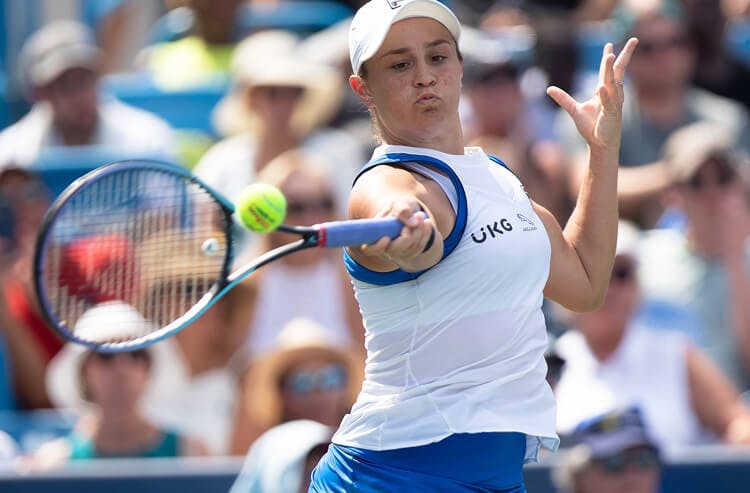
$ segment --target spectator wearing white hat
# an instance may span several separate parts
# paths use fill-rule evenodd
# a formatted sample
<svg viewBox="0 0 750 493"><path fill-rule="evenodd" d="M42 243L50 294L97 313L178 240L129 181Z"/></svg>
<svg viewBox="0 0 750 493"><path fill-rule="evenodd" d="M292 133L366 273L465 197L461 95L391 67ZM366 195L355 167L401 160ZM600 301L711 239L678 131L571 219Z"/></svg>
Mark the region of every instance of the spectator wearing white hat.
<svg viewBox="0 0 750 493"><path fill-rule="evenodd" d="M227 137L210 149L196 166L195 173L208 184L231 199L236 199L243 188L254 181L257 173L274 158L286 151L297 148L320 154L323 162L335 178L333 185L339 204L345 204L357 164L362 159L362 151L357 141L344 132L325 127L338 110L342 100L344 85L340 74L331 66L302 57L298 38L286 31L268 30L251 35L237 46L232 62L233 88L214 110L214 118L218 131Z"/></svg>
<svg viewBox="0 0 750 493"><path fill-rule="evenodd" d="M205 447L201 442L156 425L145 417L141 400L150 392L157 392L160 384L164 385L166 359L160 357L165 348L161 345L120 353L103 353L70 343L49 364L47 382L52 400L60 407L72 408L80 413L80 420L70 435L44 445L35 453L34 465L41 468L54 467L67 461L110 457L168 457L205 454ZM121 336L132 327L143 327L143 319L133 307L118 301L108 301L89 309L78 321L75 329L77 333L88 333L87 340L106 339Z"/></svg>
<svg viewBox="0 0 750 493"><path fill-rule="evenodd" d="M99 91L99 78L103 62L101 52L96 45L91 32L85 25L72 21L55 21L35 32L25 43L19 59L19 71L26 90L34 103L29 113L0 134L0 167L12 164L19 166L31 166L42 152L51 148L78 146L98 146L105 150L172 159L176 156L176 141L170 126L157 116L101 95Z"/></svg>
<svg viewBox="0 0 750 493"><path fill-rule="evenodd" d="M609 288L603 305L595 311L577 314L575 320L576 330L568 332L558 339L555 350L567 361L556 389L558 430L567 434L580 422L620 407L637 406L642 410L644 419L656 442L663 449L678 448L716 440L728 443L750 444L750 409L743 403L739 393L726 376L681 332L653 326L648 320L637 317L641 301L640 289L636 275L639 233L631 224L621 222L618 234L618 247Z"/></svg>

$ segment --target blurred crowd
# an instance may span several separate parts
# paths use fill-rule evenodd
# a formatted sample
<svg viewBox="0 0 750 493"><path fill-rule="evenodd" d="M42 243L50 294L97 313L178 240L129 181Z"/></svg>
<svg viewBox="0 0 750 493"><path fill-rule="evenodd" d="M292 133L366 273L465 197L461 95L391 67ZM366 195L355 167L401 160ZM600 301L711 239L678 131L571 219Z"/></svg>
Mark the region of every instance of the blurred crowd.
<svg viewBox="0 0 750 493"><path fill-rule="evenodd" d="M32 267L35 237L51 199L74 176L114 158L148 157L181 164L231 200L256 180L274 184L287 196L288 223L311 224L345 217L347 192L354 175L375 147L368 114L348 88L347 24L360 1L208 0L4 1L2 7L0 155L0 413L65 412L69 429L43 443L27 443L11 429L0 435L0 462L34 470L97 457L155 457L193 455L248 455L234 491L306 491L304 480L360 389L367 346L358 309L338 251L306 250L265 267L175 337L132 353L105 355L67 344L46 326L34 299ZM750 445L750 165L750 49L750 0L464 0L448 1L466 27L460 45L465 61L461 113L466 141L502 158L521 179L529 195L565 224L574 205L587 151L571 122L543 92L552 83L574 94L590 94L603 43L639 37L626 82L618 193L621 217L616 259L606 300L598 310L578 315L546 302L549 380L558 398L558 425L566 453L555 479L562 492L655 491L664 452L702 444ZM138 314L104 304L86 313L75 330L112 330ZM242 259L288 241L284 234L247 235L241 239ZM117 252L89 252L105 260Z"/></svg>

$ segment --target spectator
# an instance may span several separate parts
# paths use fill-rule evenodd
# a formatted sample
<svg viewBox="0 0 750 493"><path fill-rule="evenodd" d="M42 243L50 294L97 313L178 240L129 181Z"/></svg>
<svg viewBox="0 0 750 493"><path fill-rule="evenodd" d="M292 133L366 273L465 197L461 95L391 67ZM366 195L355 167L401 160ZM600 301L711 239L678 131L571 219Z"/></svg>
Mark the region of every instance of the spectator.
<svg viewBox="0 0 750 493"><path fill-rule="evenodd" d="M618 247L609 288L603 305L593 312L576 314L577 330L565 333L555 346L566 363L556 390L558 405L558 429L564 433L569 432L581 421L622 406L638 406L642 411L644 420L660 448L680 447L708 441L710 431L718 440L728 443L750 444L750 410L743 402L737 390L718 368L680 332L655 329L636 316L641 300L636 274L638 234L633 226L621 222L618 238Z"/></svg>
<svg viewBox="0 0 750 493"><path fill-rule="evenodd" d="M0 198L7 203L6 218L6 250L0 256L0 299L0 336L4 341L7 351L8 373L13 383L13 401L17 407L28 409L48 407L49 402L44 385L44 370L49 359L53 357L62 346L60 338L49 329L38 309L32 283L32 263L36 238L49 202L48 192L38 176L32 172L18 167L8 167L0 171Z"/></svg>
<svg viewBox="0 0 750 493"><path fill-rule="evenodd" d="M661 5L656 8L637 7L623 3L619 8L615 20L626 34L622 39L635 35L639 40L639 46L635 51L630 65L623 114L622 142L620 152L619 194L621 215L647 228L654 227L663 211L661 196L670 183L658 162L665 141L674 130L689 123L705 120L713 122L725 128L741 149L750 150L750 129L747 110L739 103L716 96L691 84L697 58L688 38L687 28L680 11L674 8L675 3L659 2L639 2L648 5ZM574 174L579 182L584 147L575 134L575 130L561 114L561 137L576 165Z"/></svg>
<svg viewBox="0 0 750 493"><path fill-rule="evenodd" d="M536 132L531 107L522 92L520 82L522 67L503 46L501 40L481 32L468 31L462 41L462 52L464 56L464 95L468 103L464 116L464 125L466 137L471 145L478 145L491 154L503 156L509 166L519 178L532 199L540 203L553 213L558 220L564 224L572 211L573 203L568 193L569 181L567 176L568 164L564 158L562 148Z"/></svg>
<svg viewBox="0 0 750 493"><path fill-rule="evenodd" d="M252 362L244 383L244 419L238 419L234 435L233 452L244 454L259 435L279 424L298 419L310 419L328 426L336 426L351 407L360 389L363 375L361 361L349 352L340 349L331 343L324 328L309 319L297 318L285 325L279 334L276 346Z"/></svg>
<svg viewBox="0 0 750 493"><path fill-rule="evenodd" d="M274 346L279 330L295 317L309 317L324 327L331 341L339 347L360 351L364 331L351 284L340 258L340 251L327 249L308 249L285 257L264 267L256 276L258 287L257 303L246 345L249 353L255 355L265 352ZM337 202L324 164L319 164L315 157L293 149L283 154L270 163L258 176L259 181L277 186L287 198L287 223L292 224L315 224L335 219ZM281 232L272 232L262 238L262 251L274 248L290 241L289 235Z"/></svg>
<svg viewBox="0 0 750 493"><path fill-rule="evenodd" d="M342 80L335 70L323 64L311 62L301 57L299 43L290 32L270 30L250 36L238 46L233 62L234 88L215 110L215 117L219 130L228 137L211 148L195 168L195 173L208 184L231 199L236 199L243 188L254 181L257 173L274 158L286 151L297 148L319 153L334 172L337 194L343 197L348 193L361 151L357 143L345 133L331 129L320 130L339 108L343 88Z"/></svg>
<svg viewBox="0 0 750 493"><path fill-rule="evenodd" d="M70 435L42 446L35 454L35 466L44 468L55 466L67 461L111 457L171 457L187 455L202 455L206 452L203 444L173 431L160 428L144 417L141 400L153 382L155 365L164 363L155 361L156 347L121 353L96 352L70 342L51 364L48 373L48 385L57 405L76 408L81 414L78 423ZM143 327L145 322L137 311L122 302L110 301L91 308L77 321L75 331L89 340L122 336L129 327Z"/></svg>
<svg viewBox="0 0 750 493"><path fill-rule="evenodd" d="M273 427L258 438L249 450L244 467L229 493L307 493L309 486L312 470L325 452L333 434L333 428L311 420L294 420Z"/></svg>
<svg viewBox="0 0 750 493"><path fill-rule="evenodd" d="M680 0L685 8L688 31L691 43L694 45L696 54L696 70L693 81L698 86L714 93L743 103L746 108L750 108L750 91L746 91L750 83L750 68L730 50L727 41L727 20L719 2L715 0Z"/></svg>
<svg viewBox="0 0 750 493"><path fill-rule="evenodd" d="M178 90L209 83L226 82L230 73L232 54L236 44L246 33L241 30L238 22L243 0L179 0L170 2L180 10L167 15L179 15L183 24L186 19L190 26L185 34L178 39L163 42L147 48L141 56L146 69L152 74L157 85L167 90Z"/></svg>
<svg viewBox="0 0 750 493"><path fill-rule="evenodd" d="M658 446L651 438L637 408L630 408L625 410L617 410L591 419L580 424L570 438L573 443L572 448L564 452L553 473L553 480L560 493L659 493L662 463Z"/></svg>
<svg viewBox="0 0 750 493"><path fill-rule="evenodd" d="M688 126L674 133L666 143L664 165L675 184L671 203L684 214L684 230L676 229L656 230L648 233L642 243L640 255L643 286L647 297L665 301L681 307L694 315L703 329L694 340L741 390L750 390L750 307L747 300L750 287L750 258L746 241L750 233L750 209L748 205L746 172L747 164L742 156L734 151L731 136L719 126L704 122Z"/></svg>
<svg viewBox="0 0 750 493"><path fill-rule="evenodd" d="M90 32L84 25L71 21L54 21L32 35L24 45L20 59L20 70L26 87L34 103L29 113L16 123L0 133L0 168L12 164L24 167L32 165L46 149L59 147L82 146L96 146L113 151L172 159L175 155L174 135L168 125L156 116L112 99L103 98L99 93L99 77L102 58Z"/></svg>
<svg viewBox="0 0 750 493"><path fill-rule="evenodd" d="M168 424L193 436L200 437L212 455L227 455L231 439L231 432L240 402L241 385L240 381L247 368L247 360L243 349L253 311L256 305L257 290L255 276L236 286L198 318L168 341L160 341L159 346L171 341L170 354L162 354L161 358L168 361L168 385L163 385L159 393L150 393L145 403L149 416L161 423ZM146 290L168 297L173 293L184 293L190 298L197 299L217 280L195 270L202 265L205 272L215 275L219 270L208 265L200 247L203 241L180 240L180 246L172 249L155 247L161 240L155 238L139 245L143 270L150 273L161 272L161 275L151 275L146 283ZM180 314L192 306L189 300L180 310ZM171 238L178 238L172 231L162 233ZM215 256L217 262L222 262L221 256ZM171 319L180 315L175 312Z"/></svg>

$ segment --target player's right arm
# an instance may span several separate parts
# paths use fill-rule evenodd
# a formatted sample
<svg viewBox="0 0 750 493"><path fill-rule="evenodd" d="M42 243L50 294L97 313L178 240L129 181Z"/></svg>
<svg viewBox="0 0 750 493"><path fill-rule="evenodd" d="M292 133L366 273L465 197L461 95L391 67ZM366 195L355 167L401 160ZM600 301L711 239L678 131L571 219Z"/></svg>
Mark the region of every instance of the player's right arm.
<svg viewBox="0 0 750 493"><path fill-rule="evenodd" d="M443 253L443 240L449 233L455 221L455 216L449 201L436 182L404 169L390 166L379 166L362 175L353 188L349 199L349 216L354 219L395 216L404 224L401 235L394 239L384 237L372 245L348 248L349 254L358 263L368 269L379 272L386 272L400 269L409 272L417 272L430 268L439 262ZM417 212L425 212L426 217Z"/></svg>

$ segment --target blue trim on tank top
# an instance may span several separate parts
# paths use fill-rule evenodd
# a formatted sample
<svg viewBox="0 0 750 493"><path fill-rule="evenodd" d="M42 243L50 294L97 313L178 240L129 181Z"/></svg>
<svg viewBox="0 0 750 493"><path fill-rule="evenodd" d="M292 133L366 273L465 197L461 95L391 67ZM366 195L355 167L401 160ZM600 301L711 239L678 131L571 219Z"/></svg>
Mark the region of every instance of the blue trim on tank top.
<svg viewBox="0 0 750 493"><path fill-rule="evenodd" d="M433 167L447 175L456 189L458 198L458 209L456 213L456 222L451 232L444 241L443 259L449 255L457 246L464 232L467 220L467 200L463 186L457 175L447 163L431 156L417 154L399 153L388 153L369 162L362 167L355 178L354 183L366 172L377 166L402 162L415 162ZM352 259L344 248L344 260L347 270L352 277L371 284L380 285L390 285L412 280L417 278L427 270L413 273L400 270L388 272L378 272L365 268Z"/></svg>

